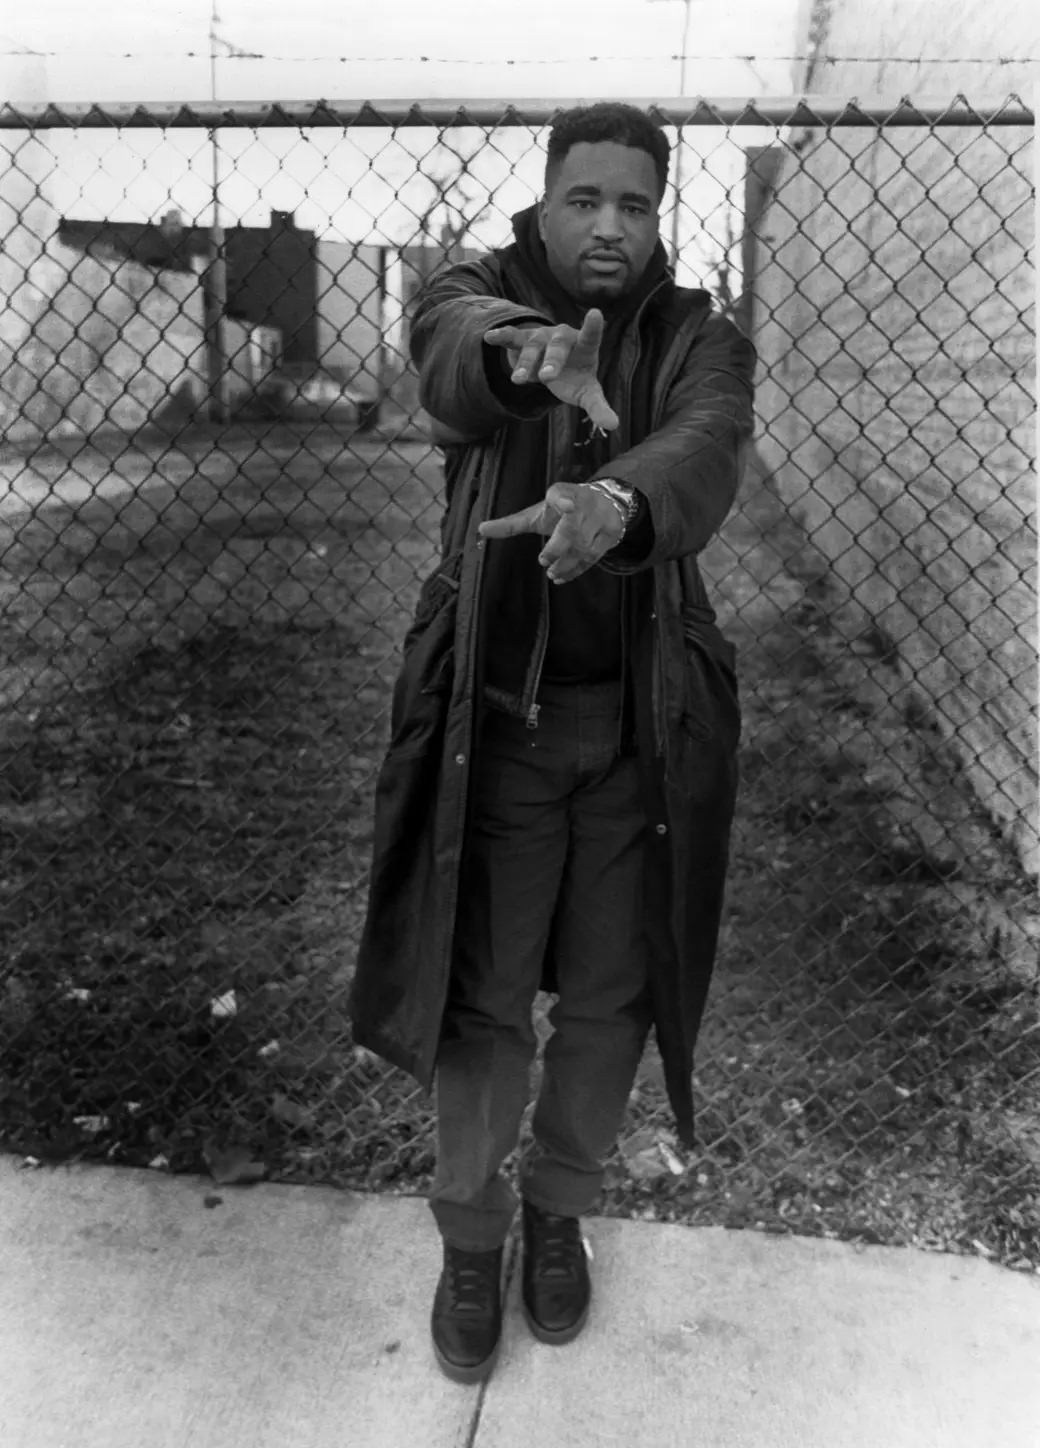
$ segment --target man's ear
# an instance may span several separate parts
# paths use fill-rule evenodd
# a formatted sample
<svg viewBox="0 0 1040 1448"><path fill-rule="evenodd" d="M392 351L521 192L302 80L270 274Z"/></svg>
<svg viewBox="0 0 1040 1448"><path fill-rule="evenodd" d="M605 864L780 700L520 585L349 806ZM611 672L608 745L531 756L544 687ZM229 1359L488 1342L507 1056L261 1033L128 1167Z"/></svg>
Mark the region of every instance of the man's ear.
<svg viewBox="0 0 1040 1448"><path fill-rule="evenodd" d="M547 204L547 198L543 195L538 204L537 220L539 237L544 243L546 238L545 233L545 223Z"/></svg>

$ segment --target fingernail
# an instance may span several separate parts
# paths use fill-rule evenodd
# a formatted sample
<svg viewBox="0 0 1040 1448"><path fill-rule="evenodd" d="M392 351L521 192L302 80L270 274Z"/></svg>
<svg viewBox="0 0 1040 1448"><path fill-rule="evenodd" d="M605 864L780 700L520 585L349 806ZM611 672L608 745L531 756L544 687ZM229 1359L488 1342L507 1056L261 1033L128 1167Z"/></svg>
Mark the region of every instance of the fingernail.
<svg viewBox="0 0 1040 1448"><path fill-rule="evenodd" d="M512 375L512 380L517 381L525 380L528 374L525 368L517 368Z"/></svg>
<svg viewBox="0 0 1040 1448"><path fill-rule="evenodd" d="M540 374L542 376L554 375L556 369L554 365L549 364L542 367Z"/></svg>

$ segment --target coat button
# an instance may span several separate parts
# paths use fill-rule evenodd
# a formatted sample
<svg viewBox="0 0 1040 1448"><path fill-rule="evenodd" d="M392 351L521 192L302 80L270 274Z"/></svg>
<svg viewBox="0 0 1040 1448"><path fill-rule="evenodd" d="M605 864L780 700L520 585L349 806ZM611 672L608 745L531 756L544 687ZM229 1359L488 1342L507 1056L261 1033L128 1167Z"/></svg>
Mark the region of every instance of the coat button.
<svg viewBox="0 0 1040 1448"><path fill-rule="evenodd" d="M667 825L663 823L658 823L655 827L656 833L662 836L667 834Z"/></svg>
<svg viewBox="0 0 1040 1448"><path fill-rule="evenodd" d="M460 766L464 765L466 761L466 757L464 753L460 753L455 756L455 763Z"/></svg>

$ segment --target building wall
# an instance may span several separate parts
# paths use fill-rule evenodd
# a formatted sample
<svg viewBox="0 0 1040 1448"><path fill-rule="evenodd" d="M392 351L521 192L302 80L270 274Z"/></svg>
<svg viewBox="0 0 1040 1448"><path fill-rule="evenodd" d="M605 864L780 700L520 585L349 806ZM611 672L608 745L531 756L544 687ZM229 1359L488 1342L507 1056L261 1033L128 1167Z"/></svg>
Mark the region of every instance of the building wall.
<svg viewBox="0 0 1040 1448"><path fill-rule="evenodd" d="M48 193L54 161L42 139L11 130L0 137L0 438L31 445L65 432L89 432L103 426L134 430L170 411L171 404L191 409L202 390L202 318L198 279L191 275L161 274L111 256L86 256L58 240L59 218ZM9 87L13 98L40 99L46 90L42 73L26 75L33 84L19 90L15 74Z"/></svg>
<svg viewBox="0 0 1040 1448"><path fill-rule="evenodd" d="M27 334L28 319L35 316L43 299L58 281L47 251L55 241L58 216L49 196L49 173L54 163L43 142L27 131L0 132L0 437L10 421L11 409L8 393L14 384L13 365ZM0 57L0 76L13 102L45 99L45 74L42 57L36 66L29 66L29 57Z"/></svg>
<svg viewBox="0 0 1040 1448"><path fill-rule="evenodd" d="M202 290L198 275L153 270L109 255L85 256L52 240L41 246L18 290L19 309L5 309L4 347L0 353L0 436L17 444L36 444L57 436L89 433L108 428L129 432L176 417L189 417L200 408L206 396ZM249 326L229 319L224 325L227 400L232 407L253 391Z"/></svg>
<svg viewBox="0 0 1040 1448"><path fill-rule="evenodd" d="M420 293L428 281L445 267L476 259L485 254L484 249L442 235L439 245L424 237L422 244L404 246L390 256L388 264L387 326L385 332L385 375L389 380L385 391L399 410L414 419L419 416L418 375L410 359L410 336L412 315Z"/></svg>
<svg viewBox="0 0 1040 1448"><path fill-rule="evenodd" d="M384 353L386 269L385 249L376 246L319 240L317 247L317 357L321 366L339 371L360 390L374 397L381 395L384 384Z"/></svg>
<svg viewBox="0 0 1040 1448"><path fill-rule="evenodd" d="M877 623L897 645L902 666L959 752L978 795L1030 866L1036 867L1035 376L1032 164L1027 130L940 129L811 131L788 138L755 242L757 279L752 326L760 355L760 446L786 499L806 524L862 619ZM987 69L955 61L956 56L1038 54L1040 21L1014 0L972 8L958 0L829 1L813 15L820 49L807 81L809 92L869 102L878 95L951 98L962 90L976 108L998 104L1016 87L1030 99L1028 66ZM950 57L940 65L900 65L899 59ZM856 55L889 57L868 65L829 59Z"/></svg>
<svg viewBox="0 0 1040 1448"><path fill-rule="evenodd" d="M270 228L228 227L226 233L228 286L227 303L229 312L240 320L277 328L281 333L284 360L288 363L313 362L317 354L317 332L316 241L312 232L295 229L291 219L273 213Z"/></svg>

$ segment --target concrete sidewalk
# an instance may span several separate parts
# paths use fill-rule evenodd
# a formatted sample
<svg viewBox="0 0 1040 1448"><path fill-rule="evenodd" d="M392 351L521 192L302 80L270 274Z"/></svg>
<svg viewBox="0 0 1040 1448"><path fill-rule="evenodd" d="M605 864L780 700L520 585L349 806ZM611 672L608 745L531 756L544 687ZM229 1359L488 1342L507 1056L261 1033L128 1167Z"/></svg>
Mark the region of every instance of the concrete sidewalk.
<svg viewBox="0 0 1040 1448"><path fill-rule="evenodd" d="M494 1376L483 1390L450 1384L433 1363L426 1325L441 1252L423 1201L276 1185L223 1189L203 1180L112 1168L19 1169L18 1158L0 1157L0 1441L4 1448L436 1448L578 1448L693 1448L1036 1448L1040 1441L1040 1281L976 1259L603 1218L589 1218L595 1293L589 1327L567 1348L544 1347L529 1337L518 1309L515 1263L502 1353Z"/></svg>

